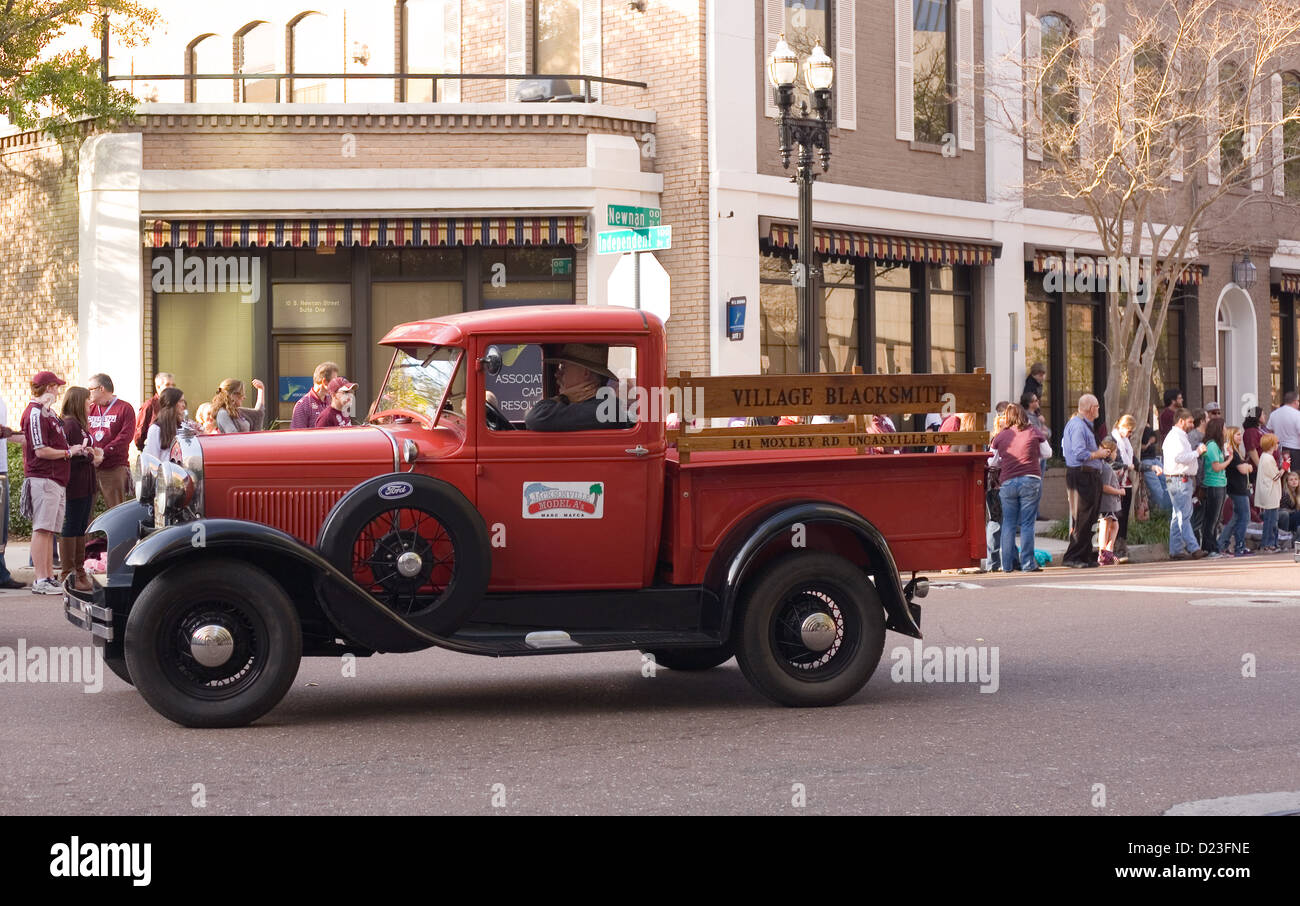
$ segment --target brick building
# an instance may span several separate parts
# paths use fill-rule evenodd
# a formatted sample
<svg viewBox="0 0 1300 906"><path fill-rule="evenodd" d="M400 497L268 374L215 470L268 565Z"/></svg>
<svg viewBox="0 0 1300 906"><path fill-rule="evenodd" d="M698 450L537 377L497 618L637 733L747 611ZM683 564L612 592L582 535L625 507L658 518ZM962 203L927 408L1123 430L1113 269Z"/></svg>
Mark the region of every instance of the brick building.
<svg viewBox="0 0 1300 906"><path fill-rule="evenodd" d="M143 399L150 374L167 369L198 400L223 377L262 377L276 394L292 395L319 359L338 359L370 399L383 361L374 343L390 323L437 313L542 300L605 305L618 256L596 254L610 204L659 207L673 231L672 248L654 253L671 277L670 367L717 374L793 370L797 361L795 295L787 273L795 242L796 191L780 161L765 59L781 33L803 50L820 40L836 63L831 169L814 186L821 369L881 371L990 371L997 398L1017 396L1029 360L1049 365L1047 408L1058 428L1074 395L1105 382L1101 296L1049 292L1042 275L1054 256L1098 248L1074 212L1026 198L1021 187L1039 163L1021 140L997 124L983 86L985 65L1022 49L1026 31L1060 21L1082 24L1097 4L956 0L418 0L367 6L343 1L307 6L234 0L217 7L158 2L169 23L145 51L114 50L113 73L262 75L266 78L125 81L143 101L133 122L90 126L80 143L59 147L34 134L0 134L0 224L14 241L0 256L1 394L14 405L38 365L78 380L108 370L127 399ZM1189 403L1269 394L1296 385L1300 228L1281 177L1270 168L1262 176L1275 213L1267 219L1225 221L1198 241L1199 273L1182 288L1162 351L1162 381L1185 387ZM243 262L246 282L187 291L182 271L193 254L217 277ZM1243 234L1261 278L1248 292L1230 281ZM748 300L743 338L727 337L727 302ZM525 81L542 93L580 95L573 104L518 102ZM556 73L597 76L630 84L533 79ZM438 72L520 78L419 79Z"/></svg>

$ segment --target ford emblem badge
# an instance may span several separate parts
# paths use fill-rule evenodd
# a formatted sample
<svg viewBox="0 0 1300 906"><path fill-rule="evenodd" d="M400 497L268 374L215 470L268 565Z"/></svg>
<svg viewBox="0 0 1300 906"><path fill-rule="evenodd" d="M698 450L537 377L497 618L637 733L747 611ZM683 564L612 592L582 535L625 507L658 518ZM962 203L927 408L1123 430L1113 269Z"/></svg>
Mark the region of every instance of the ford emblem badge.
<svg viewBox="0 0 1300 906"><path fill-rule="evenodd" d="M378 495L383 499L388 500L395 500L409 496L414 489L410 483L403 481L394 481L381 486L378 491Z"/></svg>

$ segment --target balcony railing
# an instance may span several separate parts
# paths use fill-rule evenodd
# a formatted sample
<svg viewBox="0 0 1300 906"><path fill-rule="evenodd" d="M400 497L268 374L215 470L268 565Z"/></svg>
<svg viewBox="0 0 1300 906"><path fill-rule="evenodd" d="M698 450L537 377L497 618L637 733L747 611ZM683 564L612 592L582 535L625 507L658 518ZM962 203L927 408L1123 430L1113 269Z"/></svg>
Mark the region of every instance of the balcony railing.
<svg viewBox="0 0 1300 906"><path fill-rule="evenodd" d="M401 96L405 98L412 83L430 85L430 97L437 99L438 82L499 81L519 83L515 93L518 101L593 103L592 84L613 85L645 89L647 84L639 81L583 74L463 73L208 73L145 75L105 75L101 78L106 82L135 82L184 81L188 87L201 80L220 80L234 82L255 82L274 81L274 103L285 103L283 86L287 82L321 82L383 79L398 82L402 87ZM575 82L581 84L581 92L574 92L571 85Z"/></svg>

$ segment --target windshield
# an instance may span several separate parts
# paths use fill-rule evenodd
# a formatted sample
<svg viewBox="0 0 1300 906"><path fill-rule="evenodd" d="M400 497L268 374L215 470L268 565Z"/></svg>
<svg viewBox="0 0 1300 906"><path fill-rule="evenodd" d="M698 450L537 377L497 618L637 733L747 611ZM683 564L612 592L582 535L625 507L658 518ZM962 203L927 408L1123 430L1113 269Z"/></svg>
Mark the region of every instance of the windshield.
<svg viewBox="0 0 1300 906"><path fill-rule="evenodd" d="M372 411L376 413L391 410L405 410L425 416L432 423L436 423L441 409L446 404L454 404L456 396L463 396L463 375L459 373L458 366L463 350L457 347L442 347L424 346L399 349ZM459 391L452 387L453 379L460 387Z"/></svg>

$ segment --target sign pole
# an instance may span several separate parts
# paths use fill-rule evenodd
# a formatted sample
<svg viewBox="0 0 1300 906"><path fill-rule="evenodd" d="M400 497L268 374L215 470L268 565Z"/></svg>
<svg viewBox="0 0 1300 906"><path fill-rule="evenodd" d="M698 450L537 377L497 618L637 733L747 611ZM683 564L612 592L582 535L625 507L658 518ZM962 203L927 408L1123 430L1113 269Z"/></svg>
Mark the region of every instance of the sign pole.
<svg viewBox="0 0 1300 906"><path fill-rule="evenodd" d="M641 306L641 252L634 252L634 274L635 288L634 293L635 309L640 310Z"/></svg>

